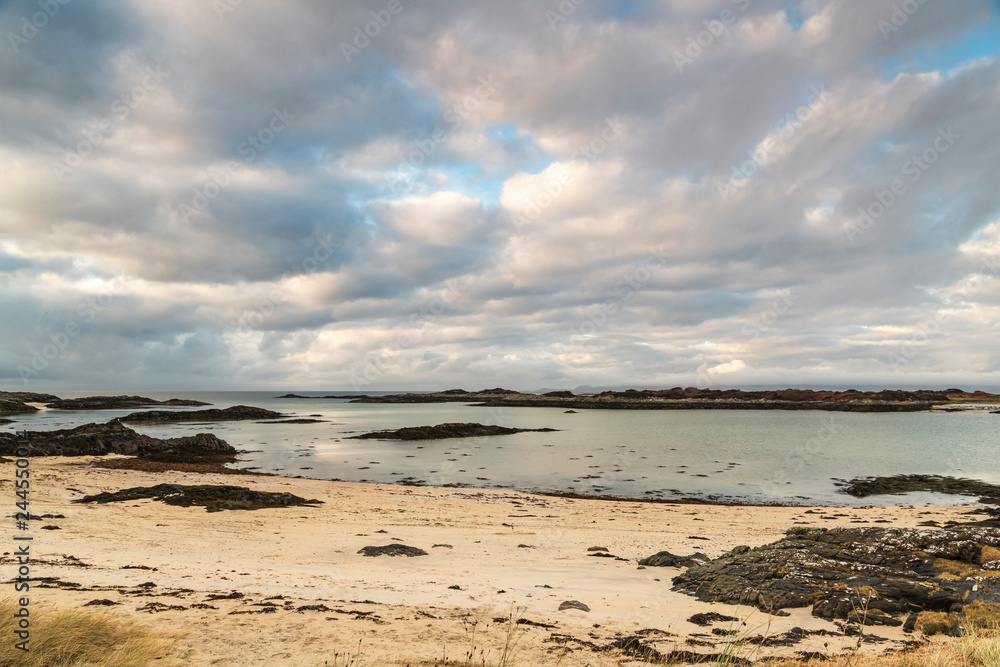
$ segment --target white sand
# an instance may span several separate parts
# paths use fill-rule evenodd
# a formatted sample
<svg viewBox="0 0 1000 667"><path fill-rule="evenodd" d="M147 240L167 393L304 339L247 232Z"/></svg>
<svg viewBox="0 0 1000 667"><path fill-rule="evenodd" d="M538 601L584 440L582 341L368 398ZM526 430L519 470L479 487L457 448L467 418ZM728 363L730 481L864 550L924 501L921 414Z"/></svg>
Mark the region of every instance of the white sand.
<svg viewBox="0 0 1000 667"><path fill-rule="evenodd" d="M553 632L599 645L650 627L679 636L646 638L659 650L686 649L712 653L711 646L684 646L689 637L722 645L725 640L685 620L696 612L714 610L746 620L746 625L721 623L717 627L773 636L795 627L836 631L834 624L811 617L807 607L776 618L752 609L702 603L669 589L675 568L637 568L636 561L664 549L683 556L698 550L713 558L740 544L755 546L779 539L796 520L828 527L887 519L895 526L909 527L927 519L960 520L967 507L831 509L832 521L803 513L807 508L738 507L573 500L499 491L416 488L267 477L121 471L90 467L91 458L33 458L32 514L64 514L65 518L33 522L33 577L51 577L107 590L75 591L62 588L33 588L32 604L71 606L102 598L122 603L106 612L136 618L162 629L187 633L164 664L219 665L300 665L345 664L344 653L364 653L362 664L395 664L394 660L462 658L467 651L483 650L495 661L509 626L492 620L506 615L559 626L553 629L517 625L519 665L631 664L610 653L595 654L577 641L551 641ZM323 500L323 506L209 513L199 507L176 507L149 500L101 505L71 504L82 495L166 482L239 485ZM855 638L815 637L790 648L767 649L770 654L792 655L801 650L837 651L854 644ZM368 558L356 553L364 546L396 543L423 548L429 556ZM217 609L191 609L209 594L243 592L244 599L208 602ZM238 614L274 595L281 610L270 614ZM13 464L0 464L0 487L13 498ZM874 628L870 632L891 639L879 648L891 648L906 637L898 629ZM591 546L600 546L629 561L587 556ZM136 611L149 602L184 606L185 610ZM557 610L566 599L584 602L592 611ZM332 611L289 611L310 604L323 604ZM153 582L152 596L137 597L143 582ZM380 621L339 612L372 612ZM156 570L122 569L139 564ZM61 530L41 530L41 525L58 525ZM91 567L73 566L75 558Z"/></svg>

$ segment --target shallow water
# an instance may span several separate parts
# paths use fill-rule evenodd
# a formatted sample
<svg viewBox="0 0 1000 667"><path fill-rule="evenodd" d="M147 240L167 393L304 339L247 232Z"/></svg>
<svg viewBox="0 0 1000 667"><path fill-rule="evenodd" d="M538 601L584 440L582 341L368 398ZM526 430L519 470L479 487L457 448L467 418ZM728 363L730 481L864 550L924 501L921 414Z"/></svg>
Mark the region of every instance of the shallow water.
<svg viewBox="0 0 1000 667"><path fill-rule="evenodd" d="M963 476L1000 484L1000 458L995 455L1000 436L1000 415L957 413L836 413L817 411L781 411L679 410L655 411L583 410L571 415L555 408L482 408L458 404L352 404L344 400L276 399L282 392L143 392L153 398L191 398L213 403L212 407L253 405L299 416L319 415L324 424L259 424L252 422L132 425L137 431L158 437L175 437L208 430L248 453L241 456L240 467L257 467L262 471L319 478L391 483L409 478L434 486L453 484L538 491L569 491L643 498L694 497L803 504L876 505L967 502L975 499L921 494L870 498L858 501L839 492L835 480L860 476L920 473ZM372 430L460 421L528 428L552 427L559 432L414 442L347 439L351 435ZM16 417L6 430L52 430L124 416L128 411L47 411ZM65 398L93 395L101 392L59 392Z"/></svg>

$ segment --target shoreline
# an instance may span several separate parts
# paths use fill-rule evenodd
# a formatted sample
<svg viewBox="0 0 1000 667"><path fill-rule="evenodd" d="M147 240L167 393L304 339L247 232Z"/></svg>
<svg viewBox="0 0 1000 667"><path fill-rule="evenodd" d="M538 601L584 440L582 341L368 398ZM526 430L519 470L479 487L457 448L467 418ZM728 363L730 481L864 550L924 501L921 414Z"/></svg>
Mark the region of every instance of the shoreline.
<svg viewBox="0 0 1000 667"><path fill-rule="evenodd" d="M189 634L178 643L185 664L250 665L316 665L360 643L367 657L410 660L458 657L469 648L469 624L476 620L481 648L500 638L508 625L494 621L506 614L525 619L524 656L527 664L547 664L562 655L564 664L619 665L611 654L595 653L583 644L606 646L618 637L649 628L661 632L645 638L660 650L681 649L710 654L726 639L687 621L693 613L714 611L739 618L755 631L778 635L796 627L835 634L810 636L792 646L767 649L771 654L793 656L799 651L837 652L856 643L830 622L810 616L809 609L789 609L790 616L772 616L744 607L701 602L669 588L679 568L637 568L635 561L665 549L683 555L698 551L714 558L739 545L758 546L780 538L794 524L822 527L881 525L916 527L928 519L961 521L970 508L955 506L849 508L748 506L620 501L542 496L505 490L439 488L341 482L290 477L117 470L92 466L99 457L32 458L32 514L63 516L30 523L34 534L32 576L56 578L33 591L33 603L76 607L98 598L112 601L107 612ZM239 485L323 500L322 506L215 512L145 500L103 504L70 503L85 494L163 483ZM428 556L367 558L357 553L365 546L403 544L423 549ZM903 647L912 639L897 628L866 628L864 632L886 638L874 650ZM13 464L0 464L0 488L12 495ZM592 611L558 610L569 599L585 603ZM597 545L623 560L590 557Z"/></svg>

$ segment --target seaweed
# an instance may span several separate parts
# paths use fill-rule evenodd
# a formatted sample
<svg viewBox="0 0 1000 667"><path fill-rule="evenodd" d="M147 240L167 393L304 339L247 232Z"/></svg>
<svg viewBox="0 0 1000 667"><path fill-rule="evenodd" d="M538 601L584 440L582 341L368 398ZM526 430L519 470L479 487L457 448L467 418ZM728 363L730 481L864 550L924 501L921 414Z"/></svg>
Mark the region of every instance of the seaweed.
<svg viewBox="0 0 1000 667"><path fill-rule="evenodd" d="M141 499L153 499L172 505L185 507L196 506L204 506L209 513L225 510L255 510L276 507L309 506L323 503L317 499L307 500L286 492L275 492L257 491L244 487L224 485L194 485L160 484L152 487L135 487L113 492L106 492L86 496L71 502L78 503L102 503L130 501Z"/></svg>

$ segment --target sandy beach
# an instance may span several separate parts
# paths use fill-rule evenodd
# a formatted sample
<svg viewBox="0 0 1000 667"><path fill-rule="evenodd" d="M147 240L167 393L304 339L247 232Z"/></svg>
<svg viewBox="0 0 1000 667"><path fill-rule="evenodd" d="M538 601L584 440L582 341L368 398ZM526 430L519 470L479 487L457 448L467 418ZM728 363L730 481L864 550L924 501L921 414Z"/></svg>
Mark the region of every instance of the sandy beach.
<svg viewBox="0 0 1000 667"><path fill-rule="evenodd" d="M517 639L517 664L611 665L632 663L618 651L594 651L641 631L644 641L662 651L718 652L727 641L726 634L777 636L795 627L837 634L811 636L793 646L754 648L760 655L796 655L801 651L839 652L856 644L832 623L811 616L807 607L779 618L748 607L703 603L669 589L677 568L637 568L637 561L664 549L685 556L697 551L714 558L740 544L755 546L779 539L791 525L838 526L889 525L910 528L925 520L961 520L967 507L853 508L754 507L595 501L531 495L514 492L357 484L276 477L112 470L92 466L93 458L33 458L32 514L64 516L33 521L32 604L74 608L94 600L110 600L106 613L130 617L183 635L163 664L230 665L416 664L467 657L495 660L509 632ZM178 507L151 500L82 505L70 502L84 495L163 483L238 485L323 501L323 505L209 513L203 507ZM362 547L402 544L426 550L427 556L366 557L357 553ZM693 614L711 610L741 620L702 628L686 620ZM887 640L868 650L885 650L914 639L894 627L871 630ZM4 463L1 487L12 491L13 463ZM558 608L565 601L583 602L591 611Z"/></svg>

